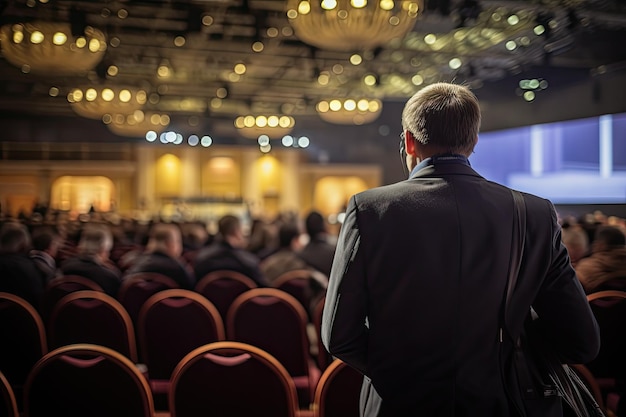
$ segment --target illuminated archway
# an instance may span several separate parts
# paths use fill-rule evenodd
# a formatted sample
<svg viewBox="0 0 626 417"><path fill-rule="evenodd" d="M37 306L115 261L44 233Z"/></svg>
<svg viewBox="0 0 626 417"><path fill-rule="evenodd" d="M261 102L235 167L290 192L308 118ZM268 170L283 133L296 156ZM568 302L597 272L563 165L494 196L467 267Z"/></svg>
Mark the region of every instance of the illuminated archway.
<svg viewBox="0 0 626 417"><path fill-rule="evenodd" d="M51 194L51 207L55 209L66 211L74 211L78 213L85 213L89 211L92 206L97 211L106 212L111 210L111 204L114 199L115 193L115 188L113 183L109 178L102 176L63 176L56 179L52 185Z"/></svg>
<svg viewBox="0 0 626 417"><path fill-rule="evenodd" d="M355 194L369 188L363 179L355 176L329 176L319 179L316 183L314 189L314 199L313 197L314 206L317 210L326 215L335 214L343 211L350 197Z"/></svg>

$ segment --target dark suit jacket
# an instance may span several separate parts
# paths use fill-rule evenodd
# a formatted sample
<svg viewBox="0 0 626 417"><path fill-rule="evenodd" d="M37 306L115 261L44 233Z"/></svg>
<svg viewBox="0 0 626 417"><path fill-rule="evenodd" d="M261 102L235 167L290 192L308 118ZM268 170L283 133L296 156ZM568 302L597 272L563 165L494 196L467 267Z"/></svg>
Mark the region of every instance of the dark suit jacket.
<svg viewBox="0 0 626 417"><path fill-rule="evenodd" d="M105 293L115 298L117 295L121 282L121 275L120 271L111 266L101 263L91 256L82 254L72 258L68 259L62 263L61 270L64 275L78 275L92 280L102 287Z"/></svg>
<svg viewBox="0 0 626 417"><path fill-rule="evenodd" d="M195 285L196 281L191 272L179 260L175 259L164 253L158 252L141 254L133 263L131 267L125 272L125 275L140 272L150 272L162 274L171 278L177 282L182 289L193 289Z"/></svg>
<svg viewBox="0 0 626 417"><path fill-rule="evenodd" d="M233 247L224 241L219 241L200 251L196 256L193 268L195 272L196 280L200 281L207 273L219 270L232 270L243 274L255 281L259 286L264 287L268 286L266 279L262 274L259 267L259 259L251 253L245 250Z"/></svg>
<svg viewBox="0 0 626 417"><path fill-rule="evenodd" d="M328 277L329 276L335 251L335 245L331 244L321 237L313 237L307 245L299 252L299 256L310 266L321 272Z"/></svg>
<svg viewBox="0 0 626 417"><path fill-rule="evenodd" d="M508 188L485 180L464 162L440 160L417 171L409 180L363 192L351 198L340 234L330 279L323 318L322 340L329 351L366 375L362 395L365 416L463 416L500 417L513 415L501 380L499 334L501 307L507 281L513 229L513 198ZM523 265L507 316L507 327L519 334L531 304L539 315L546 337L555 350L569 363L584 363L595 356L599 348L598 328L563 245L555 211L549 201L524 193L527 210L527 233Z"/></svg>
<svg viewBox="0 0 626 417"><path fill-rule="evenodd" d="M25 254L4 253L0 255L0 292L6 292L20 297L27 301L35 308L39 311L45 287L45 280L43 275L36 266L34 262Z"/></svg>

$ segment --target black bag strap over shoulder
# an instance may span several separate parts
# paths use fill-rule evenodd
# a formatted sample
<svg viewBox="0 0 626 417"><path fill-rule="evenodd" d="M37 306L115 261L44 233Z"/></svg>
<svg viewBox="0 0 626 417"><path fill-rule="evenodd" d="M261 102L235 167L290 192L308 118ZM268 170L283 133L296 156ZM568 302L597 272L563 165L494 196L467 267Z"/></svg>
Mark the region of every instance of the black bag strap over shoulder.
<svg viewBox="0 0 626 417"><path fill-rule="evenodd" d="M516 404L521 415L527 417L561 415L560 399L576 417L601 417L605 415L582 380L568 365L562 364L553 352L538 339L538 334L532 331L532 318L528 318L531 326L523 328L521 336L508 335L513 341L512 363L518 384L519 396L515 396L524 404ZM506 313L516 286L523 258L526 235L526 206L522 193L511 189L514 202L514 217L512 235L511 255L508 279L502 311L500 334L500 342L503 342L506 329ZM512 387L507 387L509 394Z"/></svg>

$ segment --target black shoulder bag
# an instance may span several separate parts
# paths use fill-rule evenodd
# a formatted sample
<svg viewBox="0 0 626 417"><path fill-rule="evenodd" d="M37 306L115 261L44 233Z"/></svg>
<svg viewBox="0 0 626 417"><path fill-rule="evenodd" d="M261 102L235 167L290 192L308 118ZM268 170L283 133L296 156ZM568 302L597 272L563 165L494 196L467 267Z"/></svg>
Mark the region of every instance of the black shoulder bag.
<svg viewBox="0 0 626 417"><path fill-rule="evenodd" d="M510 268L501 321L501 343L506 335L512 344L512 352L507 363L502 363L503 371L509 373L505 379L506 388L513 403L522 417L549 417L553 416L606 417L587 387L574 370L566 364L562 364L551 348L545 344L541 335L537 332L535 320L537 316L532 307L520 336L515 340L510 340L512 336L507 331L505 319L507 307L515 289L523 255L526 230L526 209L523 196L519 192L512 190L515 205L512 252Z"/></svg>

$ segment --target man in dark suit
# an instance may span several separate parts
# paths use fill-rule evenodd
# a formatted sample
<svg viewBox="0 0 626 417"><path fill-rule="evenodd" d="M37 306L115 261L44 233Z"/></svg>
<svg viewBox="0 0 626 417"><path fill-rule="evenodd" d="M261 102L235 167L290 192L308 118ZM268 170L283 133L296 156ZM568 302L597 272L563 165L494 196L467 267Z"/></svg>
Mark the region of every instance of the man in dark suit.
<svg viewBox="0 0 626 417"><path fill-rule="evenodd" d="M146 252L139 256L132 264L125 274L126 276L140 272L145 272L158 273L170 277L179 284L182 289L193 289L196 282L191 267L185 262L181 256L183 248L181 230L177 225L173 224L160 223L153 226L151 230Z"/></svg>
<svg viewBox="0 0 626 417"><path fill-rule="evenodd" d="M255 281L259 286L264 287L269 286L260 269L259 262L259 258L246 250L247 240L242 228L241 222L238 217L231 215L225 215L218 221L218 237L214 243L200 251L195 260L193 267L195 274L196 280L199 281L207 274L218 270L232 270L243 274Z"/></svg>
<svg viewBox="0 0 626 417"><path fill-rule="evenodd" d="M101 224L87 224L82 232L78 247L78 254L74 257L68 259L63 262L60 269L64 275L78 275L90 279L96 283L109 295L116 298L121 282L121 273L114 264L110 261L109 257L113 242L112 234L108 226Z"/></svg>
<svg viewBox="0 0 626 417"><path fill-rule="evenodd" d="M350 199L338 242L323 315L322 340L328 351L365 375L361 398L361 413L365 416L466 416L499 417L514 416L519 403L509 399L507 391L514 389L503 384L500 338L501 315L511 256L514 206L512 194L508 188L486 180L471 168L468 160L477 142L481 116L477 98L466 87L438 82L421 90L408 101L402 114L404 159L410 173L408 180L359 193ZM518 335L532 305L539 317L541 335L566 363L584 363L595 357L599 348L598 328L563 244L555 210L550 202L529 194L524 194L527 216L526 241L520 275L506 315L515 326L506 329ZM510 349L501 353L508 357Z"/></svg>

